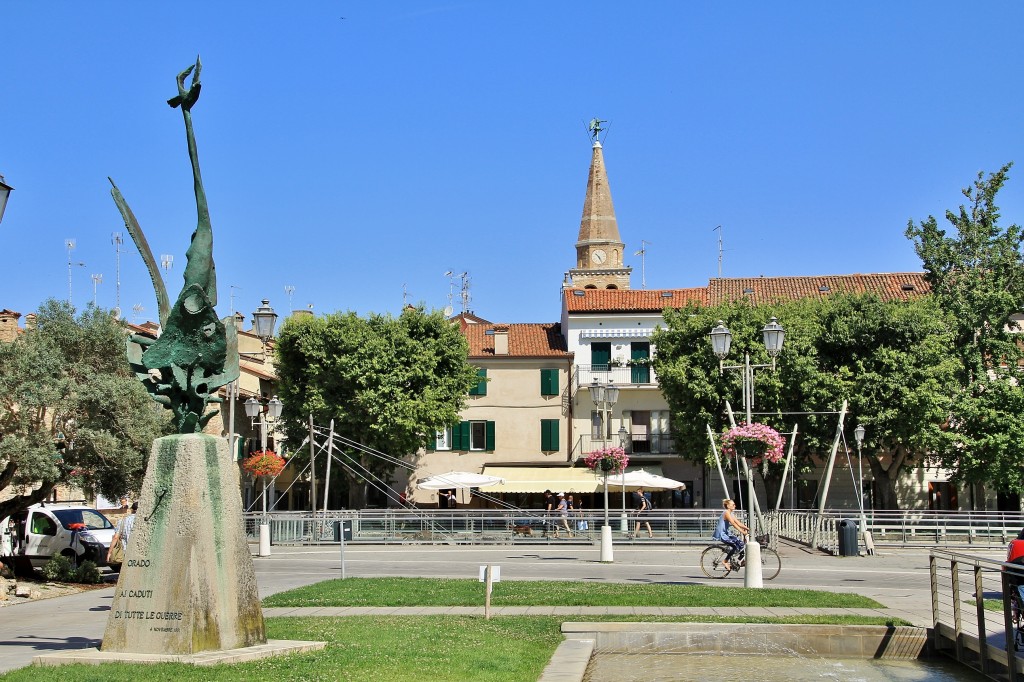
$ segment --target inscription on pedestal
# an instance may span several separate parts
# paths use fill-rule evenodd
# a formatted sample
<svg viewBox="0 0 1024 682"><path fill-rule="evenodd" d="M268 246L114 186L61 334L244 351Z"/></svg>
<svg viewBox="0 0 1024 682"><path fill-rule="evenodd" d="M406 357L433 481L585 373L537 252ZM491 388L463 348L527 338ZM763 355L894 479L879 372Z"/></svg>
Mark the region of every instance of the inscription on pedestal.
<svg viewBox="0 0 1024 682"><path fill-rule="evenodd" d="M252 560L241 522L241 502L238 490L238 473L224 440L197 433L160 439L155 443L143 487L140 505L115 594L102 647L103 651L178 654L191 654L212 650L241 648L266 643Z"/></svg>

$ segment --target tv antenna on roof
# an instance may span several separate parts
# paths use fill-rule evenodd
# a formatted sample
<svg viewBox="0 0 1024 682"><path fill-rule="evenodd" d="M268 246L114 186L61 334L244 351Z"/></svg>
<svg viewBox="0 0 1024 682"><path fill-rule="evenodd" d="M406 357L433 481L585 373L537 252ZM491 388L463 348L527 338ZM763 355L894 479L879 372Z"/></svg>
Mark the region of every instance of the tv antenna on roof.
<svg viewBox="0 0 1024 682"><path fill-rule="evenodd" d="M67 263L68 269L68 289L69 293L68 300L69 305L72 301L73 296L72 289L72 272L73 266L85 266L85 262L72 262L72 253L76 246L76 239L66 239L65 244L68 254L68 259Z"/></svg>
<svg viewBox="0 0 1024 682"><path fill-rule="evenodd" d="M453 306L454 290L454 281L455 277L461 278L461 287L460 296L462 303L462 313L469 313L470 309L469 305L471 299L469 285L469 273L467 272L456 274L452 271L447 271L444 275L450 278L449 282L450 286L448 298L449 304L446 310L454 310Z"/></svg>
<svg viewBox="0 0 1024 682"><path fill-rule="evenodd" d="M140 303L133 305L133 315L132 320L133 324L137 323L139 315L145 310L144 306Z"/></svg>
<svg viewBox="0 0 1024 682"><path fill-rule="evenodd" d="M295 290L295 287L291 285L285 285L284 290L288 298L288 310L289 316L292 312L292 296Z"/></svg>
<svg viewBox="0 0 1024 682"><path fill-rule="evenodd" d="M722 226L718 225L712 231L718 231L718 278L721 279L722 277L723 248L722 231Z"/></svg>
<svg viewBox="0 0 1024 682"><path fill-rule="evenodd" d="M93 284L94 295L93 300L93 306L96 307L97 305L97 297L98 285L102 283L103 279L103 274L99 273L95 274L92 274L91 277Z"/></svg>
<svg viewBox="0 0 1024 682"><path fill-rule="evenodd" d="M652 244L652 243L645 240L641 240L642 248L633 255L641 256L642 272L642 289L646 289L645 268L646 246Z"/></svg>
<svg viewBox="0 0 1024 682"><path fill-rule="evenodd" d="M115 310L117 315L120 316L120 248L123 241L122 232L112 232L112 243L115 247L116 259L116 273L115 290L116 294L115 299Z"/></svg>

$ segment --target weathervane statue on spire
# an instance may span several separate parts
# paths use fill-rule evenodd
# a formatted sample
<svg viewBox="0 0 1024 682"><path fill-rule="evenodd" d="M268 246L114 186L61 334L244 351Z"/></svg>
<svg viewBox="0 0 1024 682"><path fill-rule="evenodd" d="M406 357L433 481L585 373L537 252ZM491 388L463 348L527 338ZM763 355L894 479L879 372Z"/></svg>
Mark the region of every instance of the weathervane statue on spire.
<svg viewBox="0 0 1024 682"><path fill-rule="evenodd" d="M593 140L599 142L599 134L606 129L601 127L601 124L609 121L593 118L588 125L588 129Z"/></svg>

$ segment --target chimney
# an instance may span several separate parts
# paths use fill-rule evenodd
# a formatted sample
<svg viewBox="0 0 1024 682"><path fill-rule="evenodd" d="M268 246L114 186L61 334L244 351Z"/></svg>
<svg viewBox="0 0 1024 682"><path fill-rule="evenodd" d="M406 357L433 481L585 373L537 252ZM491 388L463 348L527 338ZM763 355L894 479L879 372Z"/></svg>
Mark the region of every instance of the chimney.
<svg viewBox="0 0 1024 682"><path fill-rule="evenodd" d="M18 313L5 309L0 312L0 341L5 342L13 342L17 337L19 330L18 320L22 316Z"/></svg>
<svg viewBox="0 0 1024 682"><path fill-rule="evenodd" d="M29 313L25 315L25 330L34 330L36 327L36 323L37 315L34 313Z"/></svg>
<svg viewBox="0 0 1024 682"><path fill-rule="evenodd" d="M502 355L506 357L509 353L508 337L509 329L509 325L496 325L494 328L494 352L496 356Z"/></svg>

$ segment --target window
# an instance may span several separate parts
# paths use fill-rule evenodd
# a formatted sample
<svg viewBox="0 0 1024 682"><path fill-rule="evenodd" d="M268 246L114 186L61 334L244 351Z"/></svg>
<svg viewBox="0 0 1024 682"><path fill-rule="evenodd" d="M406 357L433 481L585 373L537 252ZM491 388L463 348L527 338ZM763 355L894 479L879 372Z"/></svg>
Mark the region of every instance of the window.
<svg viewBox="0 0 1024 682"><path fill-rule="evenodd" d="M601 412L596 410L591 412L591 437L595 440L610 440L612 436L610 414L609 420L606 426L604 435L602 437L602 426L604 421ZM617 435L615 444L617 445Z"/></svg>
<svg viewBox="0 0 1024 682"><path fill-rule="evenodd" d="M495 421L466 421L459 424L457 428L452 428L452 438L451 449L466 451L493 451L495 447Z"/></svg>
<svg viewBox="0 0 1024 682"><path fill-rule="evenodd" d="M610 367L611 351L611 342L595 342L591 344L591 369L594 371L609 371Z"/></svg>
<svg viewBox="0 0 1024 682"><path fill-rule="evenodd" d="M934 510L949 511L958 509L957 491L954 485L949 482L943 481L932 481L928 483L929 503L929 509Z"/></svg>
<svg viewBox="0 0 1024 682"><path fill-rule="evenodd" d="M436 432L435 446L435 450L452 450L452 427L447 427Z"/></svg>
<svg viewBox="0 0 1024 682"><path fill-rule="evenodd" d="M559 419L541 419L541 450L549 452L559 450Z"/></svg>
<svg viewBox="0 0 1024 682"><path fill-rule="evenodd" d="M557 396L559 392L558 370L546 368L540 370L541 392L541 396Z"/></svg>
<svg viewBox="0 0 1024 682"><path fill-rule="evenodd" d="M469 390L469 395L486 396L487 394L487 372L486 368L478 368L477 373L479 379L477 385Z"/></svg>
<svg viewBox="0 0 1024 682"><path fill-rule="evenodd" d="M650 383L650 342L633 342L631 345L631 383Z"/></svg>
<svg viewBox="0 0 1024 682"><path fill-rule="evenodd" d="M42 535L56 535L57 529L56 523L50 518L44 514L40 513L35 513L30 524L31 533Z"/></svg>

